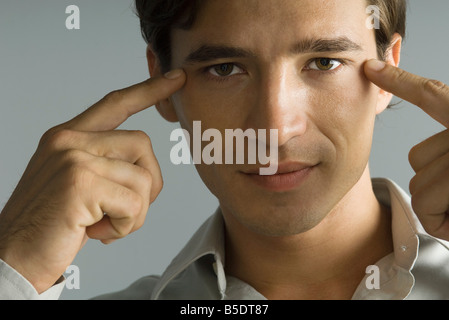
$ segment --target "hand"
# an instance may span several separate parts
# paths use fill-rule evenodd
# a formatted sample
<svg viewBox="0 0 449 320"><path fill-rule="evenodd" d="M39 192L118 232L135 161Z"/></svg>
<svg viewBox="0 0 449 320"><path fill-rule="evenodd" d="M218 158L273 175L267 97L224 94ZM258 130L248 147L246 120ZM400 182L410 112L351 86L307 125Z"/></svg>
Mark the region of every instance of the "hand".
<svg viewBox="0 0 449 320"><path fill-rule="evenodd" d="M409 155L409 161L416 175L410 182L410 191L412 198L412 206L426 231L433 236L449 241L449 130L445 130L419 144L412 149ZM369 61L365 66L365 72L368 79L381 88L419 107L428 114L447 128L449 128L449 87L439 81L431 80L414 75L389 65L380 70L376 71L376 64L380 67L379 62Z"/></svg>
<svg viewBox="0 0 449 320"><path fill-rule="evenodd" d="M0 258L21 273L39 292L43 292L55 283L65 271L89 237L106 243L125 236L142 226L150 204L155 200L162 188L162 176L148 136L141 131L124 131L114 130L130 116L166 99L184 85L185 75L181 70L175 79L176 71L169 79L164 77L153 78L125 89L112 92L77 117L46 132L14 192L0 215Z"/></svg>

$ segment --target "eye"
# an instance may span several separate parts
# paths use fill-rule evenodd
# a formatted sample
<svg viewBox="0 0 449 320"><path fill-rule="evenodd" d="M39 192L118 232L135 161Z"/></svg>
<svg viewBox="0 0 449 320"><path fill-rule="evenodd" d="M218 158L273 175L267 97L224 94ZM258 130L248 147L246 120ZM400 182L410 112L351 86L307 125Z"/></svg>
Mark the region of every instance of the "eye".
<svg viewBox="0 0 449 320"><path fill-rule="evenodd" d="M317 58L310 62L308 66L309 69L323 71L330 71L335 69L339 67L343 63L340 61L335 59L325 58Z"/></svg>
<svg viewBox="0 0 449 320"><path fill-rule="evenodd" d="M243 73L244 71L240 68L234 64L230 63L224 63L226 64L221 64L210 67L208 71L213 75L219 77L228 77L237 74Z"/></svg>

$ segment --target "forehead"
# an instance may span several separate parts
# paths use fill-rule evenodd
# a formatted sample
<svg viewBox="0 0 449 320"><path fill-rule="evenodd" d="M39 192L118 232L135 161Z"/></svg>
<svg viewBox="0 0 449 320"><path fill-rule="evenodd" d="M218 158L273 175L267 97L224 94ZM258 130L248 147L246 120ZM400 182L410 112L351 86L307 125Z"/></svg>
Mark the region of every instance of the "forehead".
<svg viewBox="0 0 449 320"><path fill-rule="evenodd" d="M175 30L173 38L172 47L181 44L191 48L197 47L204 44L231 44L235 46L252 48L256 51L270 53L285 49L290 46L292 42L307 38L317 39L346 37L358 43L375 45L374 41L374 31L367 28L366 23L368 16L366 12L367 4L365 0L225 0L206 0L202 5L198 12L194 25L188 30Z"/></svg>

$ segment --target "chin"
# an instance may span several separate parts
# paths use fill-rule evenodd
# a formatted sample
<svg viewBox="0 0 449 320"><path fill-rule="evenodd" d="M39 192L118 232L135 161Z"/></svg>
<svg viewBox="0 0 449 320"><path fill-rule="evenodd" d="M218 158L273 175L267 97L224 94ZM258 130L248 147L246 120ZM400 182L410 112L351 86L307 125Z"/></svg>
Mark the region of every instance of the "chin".
<svg viewBox="0 0 449 320"><path fill-rule="evenodd" d="M324 219L331 210L323 207L319 208L308 206L297 202L294 204L280 206L258 202L258 206L252 201L250 206L246 205L242 208L230 211L233 216L233 220L237 221L247 229L257 234L273 237L281 237L292 236L304 233L316 227Z"/></svg>

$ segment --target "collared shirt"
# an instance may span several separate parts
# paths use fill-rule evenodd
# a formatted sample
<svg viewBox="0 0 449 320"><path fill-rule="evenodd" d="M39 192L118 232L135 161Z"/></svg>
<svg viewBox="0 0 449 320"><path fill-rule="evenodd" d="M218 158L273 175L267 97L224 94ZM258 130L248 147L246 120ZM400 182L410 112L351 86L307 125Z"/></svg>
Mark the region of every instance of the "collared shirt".
<svg viewBox="0 0 449 320"><path fill-rule="evenodd" d="M373 274L368 273L354 292L352 299L357 300L377 299L388 300L417 299L449 299L449 242L432 237L426 233L412 209L409 196L391 180L380 178L372 179L374 192L379 202L391 208L392 232L394 251L376 263L379 273L379 287L370 285ZM150 276L139 279L124 290L96 297L100 299L221 299L240 300L249 299L254 300L265 299L265 297L248 284L234 277L225 274L224 222L219 208L199 229L167 268L161 276ZM0 260L0 298L27 299L58 299L64 283L57 284L39 296L28 282L4 262Z"/></svg>

